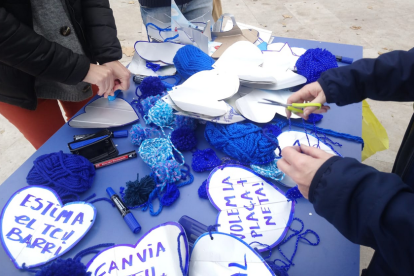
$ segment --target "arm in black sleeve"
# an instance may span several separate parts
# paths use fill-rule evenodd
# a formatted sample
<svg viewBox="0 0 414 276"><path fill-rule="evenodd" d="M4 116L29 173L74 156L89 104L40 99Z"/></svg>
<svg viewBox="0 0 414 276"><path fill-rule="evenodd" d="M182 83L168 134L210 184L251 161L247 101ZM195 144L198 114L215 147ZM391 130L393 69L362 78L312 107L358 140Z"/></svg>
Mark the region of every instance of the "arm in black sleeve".
<svg viewBox="0 0 414 276"><path fill-rule="evenodd" d="M407 51L395 51L380 55L377 59L362 59L355 62L352 65L331 69L323 73L318 81L322 87L326 96L328 103L335 103L340 106L359 102L367 98L383 101L414 101L414 49Z"/></svg>
<svg viewBox="0 0 414 276"><path fill-rule="evenodd" d="M38 34L15 18L3 8L0 7L0 62L20 70L31 75L71 85L77 84L85 78L90 66L90 60L85 56L73 53L72 51L56 43L53 43Z"/></svg>
<svg viewBox="0 0 414 276"><path fill-rule="evenodd" d="M414 191L402 181L400 177L394 174L380 172L351 158L332 157L317 171L310 187L309 199L313 204L317 213L326 219L338 229L346 238L355 243L371 247L378 252L397 275L414 275L414 216L411 205L414 201Z"/></svg>
<svg viewBox="0 0 414 276"><path fill-rule="evenodd" d="M117 31L114 18L113 13L108 0L82 0L82 7L83 17L85 28L86 38L90 46L94 60L102 64L109 62L120 60L122 57L122 50L117 35Z"/></svg>

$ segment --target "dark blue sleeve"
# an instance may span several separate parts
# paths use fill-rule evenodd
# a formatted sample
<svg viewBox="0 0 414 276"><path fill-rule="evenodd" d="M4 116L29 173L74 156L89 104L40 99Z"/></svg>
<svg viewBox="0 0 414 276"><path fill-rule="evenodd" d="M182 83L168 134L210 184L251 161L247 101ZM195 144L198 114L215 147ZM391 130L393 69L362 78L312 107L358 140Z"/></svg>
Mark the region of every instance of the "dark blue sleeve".
<svg viewBox="0 0 414 276"><path fill-rule="evenodd" d="M324 90L328 103L335 103L340 106L359 102L367 98L383 101L414 101L414 48L409 51L395 51L380 55L377 59L362 59L355 62L351 65L341 67L328 70L322 74L318 81Z"/></svg>
<svg viewBox="0 0 414 276"><path fill-rule="evenodd" d="M414 213L413 209L414 191L402 181L400 177L394 174L380 172L351 158L332 157L318 170L311 184L309 198L318 214L326 219L338 229L346 238L355 243L371 247L380 253L390 268L394 270L397 275L414 275ZM405 271L401 274L397 271Z"/></svg>

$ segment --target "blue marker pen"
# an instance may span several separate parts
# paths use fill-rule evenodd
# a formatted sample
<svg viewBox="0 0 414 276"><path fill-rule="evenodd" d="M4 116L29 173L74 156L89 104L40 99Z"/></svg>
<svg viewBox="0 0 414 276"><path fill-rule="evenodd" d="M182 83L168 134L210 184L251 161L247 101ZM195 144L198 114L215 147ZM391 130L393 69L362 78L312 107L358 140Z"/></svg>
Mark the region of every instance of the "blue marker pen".
<svg viewBox="0 0 414 276"><path fill-rule="evenodd" d="M141 227L137 221L134 216L130 211L125 205L120 198L114 191L110 186L106 190L111 199L117 208L124 219L124 220L131 230L135 234L141 231Z"/></svg>

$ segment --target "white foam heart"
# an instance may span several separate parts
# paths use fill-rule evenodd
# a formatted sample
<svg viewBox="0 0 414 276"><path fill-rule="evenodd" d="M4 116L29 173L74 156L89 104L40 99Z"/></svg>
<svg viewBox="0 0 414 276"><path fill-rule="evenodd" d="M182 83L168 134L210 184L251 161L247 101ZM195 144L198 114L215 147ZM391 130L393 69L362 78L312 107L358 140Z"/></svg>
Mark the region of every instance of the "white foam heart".
<svg viewBox="0 0 414 276"><path fill-rule="evenodd" d="M271 72L260 66L264 63L264 58L262 52L257 46L250 42L246 41L239 41L230 46L221 56L216 62L213 66L214 68L231 71L238 75L239 79L244 81L259 82L275 83L276 80Z"/></svg>
<svg viewBox="0 0 414 276"><path fill-rule="evenodd" d="M107 128L123 126L137 122L139 118L136 112L130 104L123 99L119 98L115 98L112 102L105 98L100 97L85 106L84 113L78 115L69 120L68 125L75 128Z"/></svg>
<svg viewBox="0 0 414 276"><path fill-rule="evenodd" d="M157 62L159 61L168 64L173 65L173 59L175 55L179 49L185 46L185 45L169 42L165 42L161 43L144 41L137 41L135 44L135 49L136 51L142 59L152 62Z"/></svg>
<svg viewBox="0 0 414 276"><path fill-rule="evenodd" d="M301 145L313 146L318 145L318 139L312 135L308 133L306 137L306 133L298 131L284 131L277 137L278 139L279 145L282 150L286 147L291 146L298 140ZM293 187L297 185L289 175L285 175L284 179L280 181L284 186ZM319 147L326 152L335 155L337 155L330 147L320 141L319 142ZM278 154L279 150L276 150L277 155ZM308 141L309 138L309 143Z"/></svg>
<svg viewBox="0 0 414 276"><path fill-rule="evenodd" d="M218 231L236 236L249 244L253 242L258 242L273 247L282 241L287 232L293 218L294 208L294 203L288 201L283 192L262 178L255 172L247 168L237 165L225 165L215 168L210 174L207 183L207 191L210 201L219 212L217 219ZM258 245L259 251L267 250L265 246Z"/></svg>
<svg viewBox="0 0 414 276"><path fill-rule="evenodd" d="M93 205L83 202L72 202L63 206L57 194L49 188L37 186L30 186L19 190L13 194L4 207L1 216L1 224L0 233L3 246L16 268L22 268L23 263L29 268L44 264L68 252L87 233L94 223L96 214L96 210Z"/></svg>
<svg viewBox="0 0 414 276"><path fill-rule="evenodd" d="M239 78L234 74L218 70L210 70L208 71L202 71L197 73L192 76L185 82L182 85L174 87L169 93L171 99L181 110L198 114L210 116L221 116L227 113L227 104L222 100L224 99L232 97L237 91L239 87Z"/></svg>
<svg viewBox="0 0 414 276"><path fill-rule="evenodd" d="M254 251L250 246L241 240L233 236L224 233L216 232L212 234L213 239L211 239L209 233L205 233L198 238L194 245L194 248L192 252L190 264L190 276L232 275L250 275L271 276L275 275L267 264L259 254Z"/></svg>
<svg viewBox="0 0 414 276"><path fill-rule="evenodd" d="M162 276L182 276L188 274L189 259L188 242L184 230L181 225L175 222L167 222L153 228L140 238L135 245L116 245L102 251L87 264L87 271L92 272L92 275L108 275L127 276L131 275Z"/></svg>
<svg viewBox="0 0 414 276"><path fill-rule="evenodd" d="M288 98L293 93L288 90L282 90L274 91L254 89L255 88L240 87L238 94L245 95L236 100L236 106L242 115L252 121L259 123L266 123L271 121L277 113L283 116L286 116L285 107L276 105L266 104L260 102L267 102L263 99L268 99L282 103L286 103ZM297 115L292 113L292 118L301 118Z"/></svg>

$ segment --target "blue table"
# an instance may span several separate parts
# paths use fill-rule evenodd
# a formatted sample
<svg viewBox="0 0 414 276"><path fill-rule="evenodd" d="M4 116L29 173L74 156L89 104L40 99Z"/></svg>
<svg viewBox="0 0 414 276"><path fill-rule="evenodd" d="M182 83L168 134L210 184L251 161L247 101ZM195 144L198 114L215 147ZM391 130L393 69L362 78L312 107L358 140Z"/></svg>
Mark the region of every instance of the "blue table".
<svg viewBox="0 0 414 276"><path fill-rule="evenodd" d="M182 215L187 215L207 225L212 225L216 222L217 211L208 200L198 198L197 191L202 182L207 178L209 173L194 173L195 180L193 184L180 188L181 196L173 206L165 208L159 216L151 217L148 211L133 210L133 213L142 226L142 231L138 234L133 234L126 225L116 209L106 202L96 202L97 216L94 225L84 238L70 251L63 258L73 257L78 252L88 247L102 243L112 242L118 244L135 244L138 239L151 228L167 221L178 221ZM289 271L289 276L302 275L312 276L321 275L359 275L359 246L348 241L331 225L323 218L316 214L312 205L306 199L300 199L295 207L295 216L303 220L306 229L311 229L320 235L321 243L315 247L300 243L294 262L296 264ZM69 154L67 145L75 134L92 133L97 129L73 129L66 124L52 137L11 176L0 186L0 208L2 208L13 193L19 189L26 186L26 177L33 164L34 159L41 155L62 150ZM120 186L125 186L126 181L135 180L138 174L142 177L150 173L150 169L141 159L137 158L104 168L98 170L92 189L84 194L84 198L94 193L99 197L107 197L105 190L110 185L118 192ZM354 104L344 107L333 106L329 112L318 126L354 135L361 136L361 123L362 109L361 104ZM329 49L333 54L351 57L355 60L362 58L362 47L313 41L275 37L273 42L287 42L293 47L314 48L319 47ZM360 160L362 145L334 138L344 146L336 149L343 155ZM33 275L26 272L19 272L8 258L4 250L0 250L0 259L1 275ZM131 144L129 139L118 138L113 139L121 154L137 148ZM198 148L203 149L209 147L203 136L204 127L200 126L197 131L199 141ZM291 240L282 247L287 256L291 256L296 238ZM123 93L123 97L129 101L136 97L134 93L135 88L132 84L130 90ZM191 164L191 153L185 152L186 163ZM271 259L282 257L275 249ZM86 264L92 256L87 256L82 260ZM129 129L129 126L113 130ZM288 189L281 187L284 192Z"/></svg>

